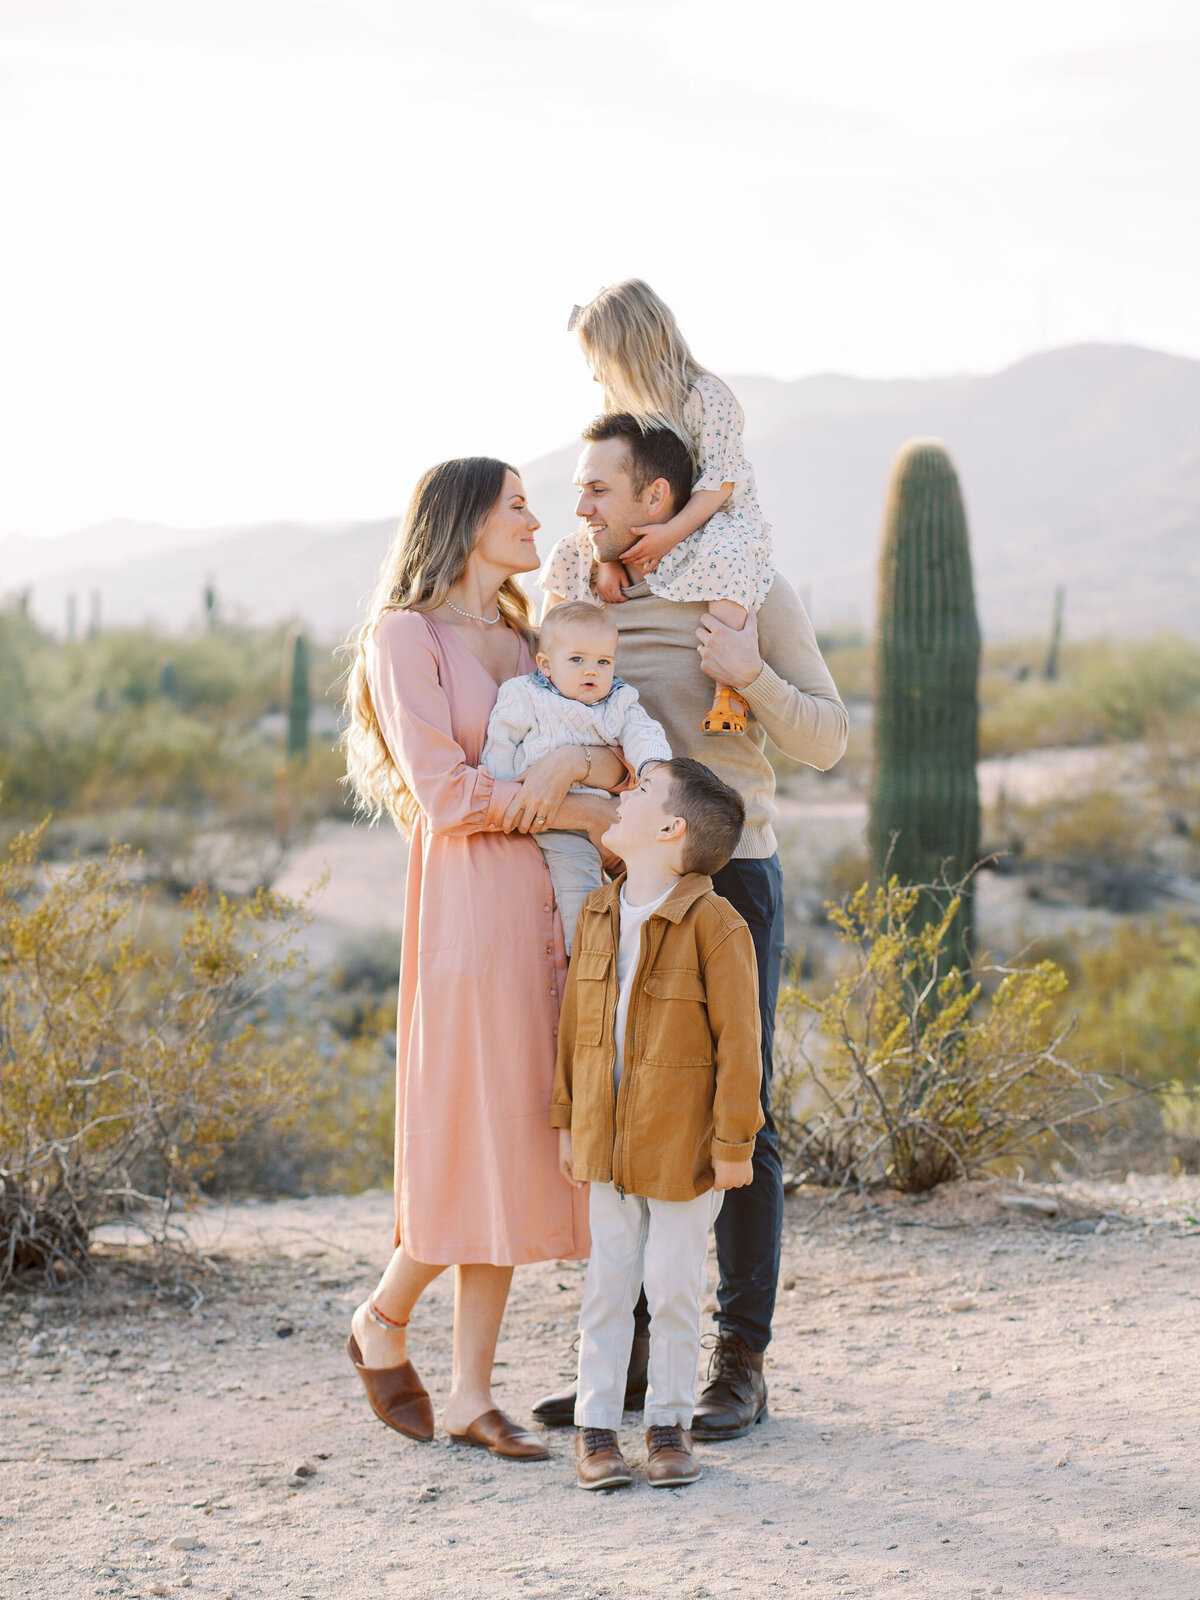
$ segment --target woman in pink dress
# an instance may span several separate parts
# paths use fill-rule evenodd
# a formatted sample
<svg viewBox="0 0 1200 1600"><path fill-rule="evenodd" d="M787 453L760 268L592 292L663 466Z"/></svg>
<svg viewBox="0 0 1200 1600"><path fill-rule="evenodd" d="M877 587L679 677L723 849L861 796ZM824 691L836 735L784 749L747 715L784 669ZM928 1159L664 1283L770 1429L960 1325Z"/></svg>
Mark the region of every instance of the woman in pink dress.
<svg viewBox="0 0 1200 1600"><path fill-rule="evenodd" d="M514 1264L587 1255L586 1205L558 1173L557 1136L549 1119L559 1006L565 974L563 936L543 855L528 834L550 827L583 828L596 842L616 812L607 799L567 793L589 771L593 786L620 785L626 770L611 749L559 749L530 768L519 783L495 780L478 765L500 681L534 669L529 604L513 575L537 568L536 528L518 473L496 459L472 458L441 463L422 477L386 559L348 683L347 768L361 806L375 816L388 812L411 837L399 995L395 1251L374 1293L354 1313L348 1349L380 1419L413 1438L433 1437L433 1406L408 1357L405 1328L421 1292L450 1264L456 1269L453 1377L443 1419L449 1434L510 1459L545 1459L543 1441L494 1408L491 1367Z"/></svg>

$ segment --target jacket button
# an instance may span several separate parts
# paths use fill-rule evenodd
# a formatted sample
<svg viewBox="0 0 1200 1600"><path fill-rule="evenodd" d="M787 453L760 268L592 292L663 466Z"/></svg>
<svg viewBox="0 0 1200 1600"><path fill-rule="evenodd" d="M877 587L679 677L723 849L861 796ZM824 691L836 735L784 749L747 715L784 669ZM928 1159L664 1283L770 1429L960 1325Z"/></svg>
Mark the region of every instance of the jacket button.
<svg viewBox="0 0 1200 1600"><path fill-rule="evenodd" d="M551 912L552 908L551 904L547 903L543 907L544 912L549 913Z"/></svg>
<svg viewBox="0 0 1200 1600"><path fill-rule="evenodd" d="M557 987L551 987L549 992L552 997L557 995Z"/></svg>
<svg viewBox="0 0 1200 1600"><path fill-rule="evenodd" d="M557 1026L552 1029L553 1035L557 1037L559 1030Z"/></svg>

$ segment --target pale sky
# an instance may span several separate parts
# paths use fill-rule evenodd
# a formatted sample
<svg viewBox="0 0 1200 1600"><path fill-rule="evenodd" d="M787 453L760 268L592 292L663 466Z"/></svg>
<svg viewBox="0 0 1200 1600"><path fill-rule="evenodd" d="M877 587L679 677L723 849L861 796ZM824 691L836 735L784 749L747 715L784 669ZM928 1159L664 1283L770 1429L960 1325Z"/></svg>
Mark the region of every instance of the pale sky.
<svg viewBox="0 0 1200 1600"><path fill-rule="evenodd" d="M119 515L197 526L252 519L380 516L401 509L420 470L448 454L487 453L524 461L573 438L599 400L565 323L572 304L622 276L643 275L671 303L700 361L726 374L910 376L993 370L1044 346L1122 339L1200 357L1200 6L1193 0L1012 0L990 7L955 0L626 0L18 0L0 0L0 533L51 534Z"/></svg>

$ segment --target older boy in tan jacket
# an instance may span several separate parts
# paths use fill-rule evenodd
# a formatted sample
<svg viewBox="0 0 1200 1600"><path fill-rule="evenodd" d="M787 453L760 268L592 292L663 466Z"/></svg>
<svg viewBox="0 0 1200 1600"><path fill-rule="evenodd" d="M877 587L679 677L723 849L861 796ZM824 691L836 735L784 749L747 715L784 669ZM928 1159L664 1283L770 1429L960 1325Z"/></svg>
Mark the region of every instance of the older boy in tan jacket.
<svg viewBox="0 0 1200 1600"><path fill-rule="evenodd" d="M565 1177L577 1186L588 1181L592 1247L581 1309L576 1454L579 1486L609 1489L632 1481L618 1442L638 1286L644 1281L651 1314L649 1371L645 1410L649 1481L657 1487L685 1484L700 1476L690 1449L708 1235L725 1191L751 1183L754 1137L763 1122L756 958L750 933L742 917L712 889L711 874L723 866L742 834L745 807L739 795L700 762L678 757L647 770L638 786L621 797L619 818L603 837L606 847L625 862L625 877L590 893L579 918L560 1025L552 1121L560 1130L560 1163Z"/></svg>

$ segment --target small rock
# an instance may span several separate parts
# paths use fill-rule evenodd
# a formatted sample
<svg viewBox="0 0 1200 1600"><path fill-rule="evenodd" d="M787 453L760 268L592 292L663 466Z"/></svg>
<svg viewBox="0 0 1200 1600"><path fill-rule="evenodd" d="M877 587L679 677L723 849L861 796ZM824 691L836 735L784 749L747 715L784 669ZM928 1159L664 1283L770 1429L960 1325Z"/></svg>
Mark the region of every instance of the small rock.
<svg viewBox="0 0 1200 1600"><path fill-rule="evenodd" d="M1105 1219L1101 1219L1097 1224L1095 1230L1096 1235L1105 1235L1109 1230L1109 1222Z"/></svg>
<svg viewBox="0 0 1200 1600"><path fill-rule="evenodd" d="M784 1291L793 1291L796 1286L796 1279L784 1279L781 1286Z"/></svg>
<svg viewBox="0 0 1200 1600"><path fill-rule="evenodd" d="M976 1309L976 1302L973 1298L967 1297L951 1300L948 1304L948 1309L954 1312L963 1312Z"/></svg>
<svg viewBox="0 0 1200 1600"><path fill-rule="evenodd" d="M293 1469L293 1475L302 1478L310 1478L316 1475L318 1469L312 1462L307 1460L302 1462Z"/></svg>
<svg viewBox="0 0 1200 1600"><path fill-rule="evenodd" d="M1057 1199L1047 1196L1017 1194L997 1196L997 1204L1006 1209L1030 1211L1049 1216L1057 1216L1061 1208Z"/></svg>
<svg viewBox="0 0 1200 1600"><path fill-rule="evenodd" d="M150 1595L157 1596L164 1596L168 1594L168 1588L166 1584L161 1582L157 1582L149 1585L147 1591Z"/></svg>
<svg viewBox="0 0 1200 1600"><path fill-rule="evenodd" d="M27 1347L28 1353L35 1357L41 1357L49 1354L51 1343L51 1336L49 1332L43 1331L36 1334L30 1341Z"/></svg>
<svg viewBox="0 0 1200 1600"><path fill-rule="evenodd" d="M283 1339L292 1336L295 1331L294 1325L291 1321L282 1318L277 1320L274 1331L277 1338Z"/></svg>
<svg viewBox="0 0 1200 1600"><path fill-rule="evenodd" d="M418 1503L427 1503L434 1502L438 1499L440 1491L437 1485L431 1484L426 1484L420 1490L415 1498Z"/></svg>
<svg viewBox="0 0 1200 1600"><path fill-rule="evenodd" d="M204 1548L203 1542L194 1536L176 1535L169 1542L169 1547L174 1550L185 1551L192 1551Z"/></svg>
<svg viewBox="0 0 1200 1600"><path fill-rule="evenodd" d="M189 1588L194 1584L190 1574L184 1573L174 1582L173 1587L180 1588Z"/></svg>

